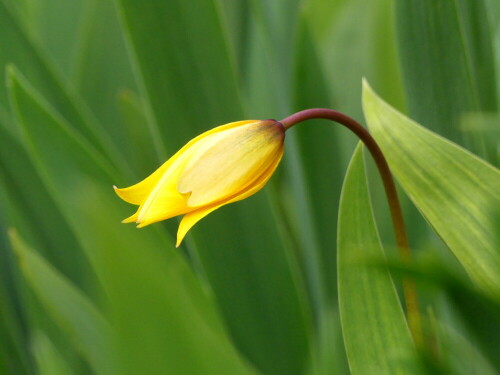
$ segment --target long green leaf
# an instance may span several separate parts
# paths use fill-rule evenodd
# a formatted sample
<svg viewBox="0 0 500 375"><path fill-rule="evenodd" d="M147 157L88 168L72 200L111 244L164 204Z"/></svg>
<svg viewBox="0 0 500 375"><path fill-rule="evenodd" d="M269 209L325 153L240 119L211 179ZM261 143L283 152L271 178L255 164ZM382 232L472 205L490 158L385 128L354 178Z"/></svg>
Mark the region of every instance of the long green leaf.
<svg viewBox="0 0 500 375"><path fill-rule="evenodd" d="M3 176L4 192L0 198L0 200L5 199L5 209L9 206L21 213L17 218L14 214L6 216L7 226L15 226L22 237L30 240L49 262L79 287L83 288L90 269L88 262L71 230L59 211L54 208L54 201L39 177L26 151L19 140L12 136L0 123L0 172ZM26 183L26 175L29 175L29 183ZM54 227L58 227L58 231L53 231Z"/></svg>
<svg viewBox="0 0 500 375"><path fill-rule="evenodd" d="M398 112L378 97L365 81L363 92L363 102L366 120L373 135L379 144L400 184L437 233L455 255L472 278L480 287L493 294L500 295L500 257L495 239L494 215L500 207L500 172L487 163L447 140L427 130Z"/></svg>
<svg viewBox="0 0 500 375"><path fill-rule="evenodd" d="M23 289L18 280L23 279L19 274L7 234L7 229L5 221L5 217L9 212L4 201L0 201L0 334L2 338L0 341L0 373L14 372L23 375L27 375L33 373L34 363L33 359L29 352L30 341L29 338L29 324L26 313L23 308L21 293ZM0 195L5 195L3 188L3 182L0 175Z"/></svg>
<svg viewBox="0 0 500 375"><path fill-rule="evenodd" d="M57 349L46 335L40 331L35 331L35 333L32 344L35 357L36 357L38 370L41 375L70 375L76 373L71 370L71 366L67 363L57 350Z"/></svg>
<svg viewBox="0 0 500 375"><path fill-rule="evenodd" d="M352 374L413 374L417 372L415 351L405 317L394 285L388 271L374 267L373 260L384 256L374 221L365 174L362 147L358 146L347 172L342 191L339 213L338 236L338 282L341 319L345 345Z"/></svg>
<svg viewBox="0 0 500 375"><path fill-rule="evenodd" d="M144 129L147 125L147 118L144 107L145 107L144 101L134 92L130 90L122 90L119 95L119 107L125 134L129 144L127 152L135 173L136 178L140 178L151 172L151 166L155 165L158 156L152 146L153 140L150 133Z"/></svg>
<svg viewBox="0 0 500 375"><path fill-rule="evenodd" d="M229 339L213 302L179 253L173 247L172 239L160 232L157 227L141 230L120 223L120 219L126 216L126 207L116 198L111 186L114 173L98 156L93 147L72 130L43 100L15 70L11 69L9 73L10 91L12 106L22 129L31 159L71 228L88 254L104 288L117 350L122 354L109 359L113 366L111 373L176 373L197 374L212 373L245 374L252 373L247 364L242 360ZM135 316L131 321L124 322L130 316Z"/></svg>
<svg viewBox="0 0 500 375"><path fill-rule="evenodd" d="M318 120L299 126L292 131L296 133L296 138L307 189L306 195L303 199L309 199L313 210L313 225L318 237L319 267L321 271L318 277L325 273L325 278L320 280L326 284L330 301L335 298L336 290L336 270L328 266L324 268L321 264L327 265L335 263L336 254L331 249L336 247L336 233L331 229L336 227L336 213L338 209L338 200L331 197L339 197L342 183L341 179L334 176L343 174L344 168L339 161L339 146L338 133L346 131L332 122ZM312 38L309 25L304 19L298 29L294 89L294 107L299 108L329 107L331 102L319 58L317 49ZM303 215L301 213L299 226L303 225Z"/></svg>
<svg viewBox="0 0 500 375"><path fill-rule="evenodd" d="M330 266L336 263L336 233L338 205L342 182L337 176L342 176L345 169L341 164L339 156L339 143L338 134L346 131L332 122L318 120L296 127L293 131L296 137L298 157L290 163L290 170L303 179L302 186L296 190L304 189L303 193L295 195L294 204L297 208L296 234L301 236L300 242L311 294L316 300L318 325L315 332L316 344L313 367L317 374L344 374L348 368L342 341L337 301L337 275L336 268ZM294 99L293 104L295 108L329 107L331 103L324 73L319 60L317 45L312 37L309 25L303 18L297 32L294 74ZM307 228L305 212L309 204L311 212L307 218L311 228ZM323 306L318 306L318 294L324 299ZM297 163L302 163L299 170Z"/></svg>
<svg viewBox="0 0 500 375"><path fill-rule="evenodd" d="M136 86L121 31L117 10L112 1L86 0L82 20L82 30L77 45L77 50L71 77L78 92L90 107L95 115L105 127L112 140L129 165L134 165L134 153L128 152L134 140L129 137L119 116L118 95L123 89L136 90ZM150 136L145 120L141 125L141 131L146 135Z"/></svg>
<svg viewBox="0 0 500 375"><path fill-rule="evenodd" d="M158 249L145 248L138 252L136 248L124 246L120 248L116 246L103 253L99 264L107 272L104 276L110 307L110 315L116 331L117 350L119 363L115 373L126 374L171 374L248 375L257 373L241 356L228 339L214 308L207 300L191 271L180 257L165 257Z"/></svg>
<svg viewBox="0 0 500 375"><path fill-rule="evenodd" d="M199 1L196 8L183 1L159 2L144 2L140 4L131 0L117 0L118 5L129 41L133 50L136 69L142 79L143 94L147 97L152 109L153 124L158 135L163 138L157 141L168 145L167 149L171 152L178 148L200 130L226 122L238 120L241 116L241 107L233 69L223 35L215 3L210 0ZM176 132L168 131L175 125ZM164 149L162 157L167 157Z"/></svg>
<svg viewBox="0 0 500 375"><path fill-rule="evenodd" d="M42 94L51 105L57 109L70 125L95 145L105 155L117 163L121 163L121 158L117 154L113 144L109 140L103 128L93 118L75 94L66 86L54 67L50 65L44 53L21 27L4 2L0 2L0 39L3 41L0 46L0 68L2 72L8 64L14 64L21 69L32 83ZM2 111L8 102L4 75L0 79L0 107ZM127 167L120 164L124 169Z"/></svg>
<svg viewBox="0 0 500 375"><path fill-rule="evenodd" d="M93 305L73 284L57 271L39 255L25 244L13 230L10 234L10 239L14 250L19 259L19 265L21 270L33 291L45 307L52 318L66 332L69 342L76 347L97 373L103 373L109 365L110 349L110 328L99 312Z"/></svg>
<svg viewBox="0 0 500 375"><path fill-rule="evenodd" d="M459 132L458 124L461 116L468 111L495 111L497 108L495 70L489 19L485 6L484 0L443 0L439 1L419 0L396 0L396 24L404 82L409 106L409 113L412 118L455 142L463 140Z"/></svg>
<svg viewBox="0 0 500 375"><path fill-rule="evenodd" d="M273 211L264 192L247 200L218 210L198 224L188 236L186 243L190 251L196 247L200 266L211 286L236 345L259 369L274 374L300 373L308 356L309 334L308 310L302 295L302 287L297 279L293 255L290 250L285 248L277 230ZM172 153L184 143L201 131L222 123L242 119L243 111L232 59L229 53L216 2L212 0L200 0L195 7L183 0L163 2L148 1L140 3L133 0L117 0L140 82L141 93L146 98L147 112L155 137L157 149L166 156L165 149ZM189 246L190 239L196 245Z"/></svg>

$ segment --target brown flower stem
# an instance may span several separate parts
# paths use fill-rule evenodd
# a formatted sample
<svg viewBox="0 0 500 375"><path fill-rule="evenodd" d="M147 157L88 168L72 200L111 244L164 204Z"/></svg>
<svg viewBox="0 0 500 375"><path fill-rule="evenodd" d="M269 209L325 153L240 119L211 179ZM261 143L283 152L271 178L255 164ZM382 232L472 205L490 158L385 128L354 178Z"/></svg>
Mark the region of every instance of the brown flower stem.
<svg viewBox="0 0 500 375"><path fill-rule="evenodd" d="M359 137L371 154L376 164L383 183L389 206L398 249L403 262L408 263L411 259L411 253L409 247L404 220L396 188L393 177L386 160L381 150L375 140L367 130L355 120L337 111L323 108L314 108L298 112L280 121L286 130L294 125L303 121L313 119L327 119L338 123L346 127ZM407 316L409 327L415 343L417 347L422 347L423 343L423 338L418 300L415 283L409 279L403 279L403 290L406 306Z"/></svg>

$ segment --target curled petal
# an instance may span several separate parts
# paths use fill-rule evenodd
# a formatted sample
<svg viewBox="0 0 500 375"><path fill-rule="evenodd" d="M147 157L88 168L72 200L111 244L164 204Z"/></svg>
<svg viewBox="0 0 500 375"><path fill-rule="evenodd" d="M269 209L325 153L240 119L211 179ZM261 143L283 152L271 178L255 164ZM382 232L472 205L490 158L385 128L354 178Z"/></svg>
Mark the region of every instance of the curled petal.
<svg viewBox="0 0 500 375"><path fill-rule="evenodd" d="M148 177L135 185L121 189L114 187L116 194L126 201L139 206L136 213L122 221L127 223L136 222L140 228L158 221L184 214L178 230L177 245L179 245L186 234L193 225L211 212L222 206L245 198L261 189L275 170L283 154L285 130L281 124L273 120L260 121L250 120L230 123L210 130L193 139Z"/></svg>
<svg viewBox="0 0 500 375"><path fill-rule="evenodd" d="M244 199L254 194L263 188L274 172L278 165L283 155L283 144L279 150L276 158L272 162L270 166L249 186L247 188L236 195L224 201L197 209L186 214L181 221L178 229L176 247L179 247L186 234L197 222L210 213L224 205Z"/></svg>
<svg viewBox="0 0 500 375"><path fill-rule="evenodd" d="M212 134L201 141L193 147L193 153L186 162L185 167L179 176L178 187L179 191L184 193L191 192L191 195L187 203L189 207L197 207L212 203L233 195L242 190L258 178L267 167L274 161L283 143L284 131L273 121L261 121L219 133Z"/></svg>
<svg viewBox="0 0 500 375"><path fill-rule="evenodd" d="M155 186L158 182L163 174L168 168L171 163L171 159L170 159L162 165L158 169L145 179L138 183L132 186L125 188L118 188L115 186L113 186L116 194L123 200L131 204L140 205Z"/></svg>
<svg viewBox="0 0 500 375"><path fill-rule="evenodd" d="M115 192L120 198L129 203L137 205L141 205L145 200L174 162L190 148L199 141L214 133L223 131L251 123L255 123L257 120L248 120L246 121L241 121L229 123L210 130L196 137L189 142L147 178L136 184L126 188L118 188L114 185Z"/></svg>

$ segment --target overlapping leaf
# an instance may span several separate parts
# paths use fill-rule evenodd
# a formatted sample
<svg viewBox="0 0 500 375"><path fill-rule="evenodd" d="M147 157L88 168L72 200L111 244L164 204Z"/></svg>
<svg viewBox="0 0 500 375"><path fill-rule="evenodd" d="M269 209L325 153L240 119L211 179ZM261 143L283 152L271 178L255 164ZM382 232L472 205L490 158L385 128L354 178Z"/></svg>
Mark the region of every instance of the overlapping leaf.
<svg viewBox="0 0 500 375"><path fill-rule="evenodd" d="M141 373L146 363L151 373L214 373L243 374L252 373L250 367L241 360L228 339L214 305L180 254L174 250L172 240L153 228L140 231L120 224L120 219L126 216L125 208L115 197L111 187L115 172L88 143L69 127L43 100L15 70L9 71L11 99L14 111L23 130L24 138L33 162L65 218L92 261L107 298L105 302L112 320L113 338L120 356L106 358L113 365L109 373ZM123 324L128 316L134 316L133 320ZM147 264L145 268L140 267L141 262ZM158 326L163 330L159 335ZM143 289L145 283L150 286ZM142 271L147 269L146 276Z"/></svg>
<svg viewBox="0 0 500 375"><path fill-rule="evenodd" d="M300 281L297 277L293 254L284 245L276 228L275 213L263 192L243 202L221 208L199 223L187 237L186 245L196 264L207 278L217 299L222 314L237 346L250 360L263 370L275 374L286 374L298 372L303 368L308 354L309 336L308 308L304 303ZM242 119L243 110L233 64L222 28L216 2L212 0L200 0L195 7L183 0L138 3L130 0L118 0L118 5L134 62L140 81L141 93L145 96L147 113L155 138L157 150L166 157L203 130L223 123Z"/></svg>
<svg viewBox="0 0 500 375"><path fill-rule="evenodd" d="M415 351L408 327L396 290L388 271L373 266L373 260L383 258L384 254L378 236L373 215L366 180L362 149L359 145L351 161L343 186L339 213L338 236L338 276L339 300L344 340L350 367L352 374L411 374L418 373Z"/></svg>
<svg viewBox="0 0 500 375"><path fill-rule="evenodd" d="M404 189L437 233L455 255L475 282L489 293L500 295L500 254L497 247L494 220L500 208L500 172L492 166L451 142L427 130L395 110L376 95L366 82L363 90L363 102L365 115L369 128L385 155L393 172Z"/></svg>

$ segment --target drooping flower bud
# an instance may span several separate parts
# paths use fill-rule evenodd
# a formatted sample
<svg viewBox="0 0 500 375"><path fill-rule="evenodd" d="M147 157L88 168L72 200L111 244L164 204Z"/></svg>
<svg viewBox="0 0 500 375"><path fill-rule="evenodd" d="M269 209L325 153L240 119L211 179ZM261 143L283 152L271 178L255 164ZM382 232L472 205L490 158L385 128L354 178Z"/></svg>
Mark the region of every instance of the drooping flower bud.
<svg viewBox="0 0 500 375"><path fill-rule="evenodd" d="M209 213L224 205L241 200L259 191L270 178L282 158L284 147L285 130L281 123L273 120L251 120L230 123L215 128L200 135L192 140L148 177L137 184L127 188L119 189L115 187L115 191L123 200L139 206L137 212L122 222L135 222L141 227L179 215L183 215L177 234L177 247L179 245L190 228Z"/></svg>

